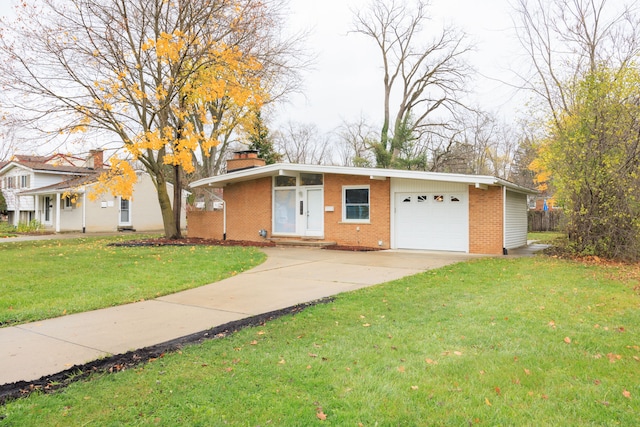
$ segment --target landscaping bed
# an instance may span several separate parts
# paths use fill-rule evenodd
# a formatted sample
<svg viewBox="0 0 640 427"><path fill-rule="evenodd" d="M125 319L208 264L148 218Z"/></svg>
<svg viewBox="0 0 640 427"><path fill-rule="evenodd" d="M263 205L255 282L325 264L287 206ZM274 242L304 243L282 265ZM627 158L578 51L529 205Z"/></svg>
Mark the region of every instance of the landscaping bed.
<svg viewBox="0 0 640 427"><path fill-rule="evenodd" d="M151 239L134 240L130 240L112 243L108 246L126 247L163 246L232 246L255 247L273 247L277 245L272 242L256 242L232 240L202 239L204 238L184 238L180 239L158 238L149 238Z"/></svg>

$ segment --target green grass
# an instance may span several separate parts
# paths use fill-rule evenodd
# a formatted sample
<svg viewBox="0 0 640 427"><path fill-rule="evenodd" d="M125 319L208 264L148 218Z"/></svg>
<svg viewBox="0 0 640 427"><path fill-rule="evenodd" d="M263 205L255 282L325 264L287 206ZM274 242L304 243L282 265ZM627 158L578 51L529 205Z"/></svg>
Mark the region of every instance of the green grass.
<svg viewBox="0 0 640 427"><path fill-rule="evenodd" d="M114 374L95 375L91 381L74 383L63 391L50 395L35 394L0 407L1 425L172 425L299 426L322 425L342 426L513 425L637 425L640 408L640 297L634 287L638 282L638 270L630 267L592 266L544 257L512 259L496 258L463 263L339 296L336 300L229 336L186 348L134 369Z"/></svg>
<svg viewBox="0 0 640 427"><path fill-rule="evenodd" d="M530 232L526 235L528 240L535 240L539 243L553 243L557 239L561 239L566 237L566 233L561 232L548 231L550 232Z"/></svg>
<svg viewBox="0 0 640 427"><path fill-rule="evenodd" d="M238 273L264 261L266 255L253 248L192 246L188 247L113 247L106 244L129 238L140 238L140 235L114 238L89 238L5 243L0 241L0 269L2 276L0 283L0 325L6 326L138 301L164 295L214 282Z"/></svg>

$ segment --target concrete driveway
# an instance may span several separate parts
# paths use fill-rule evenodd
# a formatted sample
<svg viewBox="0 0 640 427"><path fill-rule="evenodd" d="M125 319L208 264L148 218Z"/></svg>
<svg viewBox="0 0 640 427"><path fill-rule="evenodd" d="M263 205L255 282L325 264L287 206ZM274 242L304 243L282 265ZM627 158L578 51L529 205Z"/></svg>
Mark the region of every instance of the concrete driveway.
<svg viewBox="0 0 640 427"><path fill-rule="evenodd" d="M56 318L38 322L0 329L0 384L35 380L99 358L162 343L233 321L385 282L480 256L456 253L400 251L353 252L300 248L264 248L268 258L266 262L251 270L230 278L194 289L147 301Z"/></svg>

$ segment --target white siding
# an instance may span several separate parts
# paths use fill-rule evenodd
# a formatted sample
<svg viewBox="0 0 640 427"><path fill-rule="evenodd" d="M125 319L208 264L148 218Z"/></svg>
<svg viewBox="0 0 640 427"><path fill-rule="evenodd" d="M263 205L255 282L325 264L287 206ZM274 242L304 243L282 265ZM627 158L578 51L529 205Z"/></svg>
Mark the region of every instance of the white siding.
<svg viewBox="0 0 640 427"><path fill-rule="evenodd" d="M505 220L505 249L511 249L521 247L527 245L527 213L528 209L527 204L527 198L525 194L518 193L507 190L506 193Z"/></svg>
<svg viewBox="0 0 640 427"><path fill-rule="evenodd" d="M39 188L44 187L68 180L74 177L73 175L53 174L45 172L38 172L32 179L31 188Z"/></svg>

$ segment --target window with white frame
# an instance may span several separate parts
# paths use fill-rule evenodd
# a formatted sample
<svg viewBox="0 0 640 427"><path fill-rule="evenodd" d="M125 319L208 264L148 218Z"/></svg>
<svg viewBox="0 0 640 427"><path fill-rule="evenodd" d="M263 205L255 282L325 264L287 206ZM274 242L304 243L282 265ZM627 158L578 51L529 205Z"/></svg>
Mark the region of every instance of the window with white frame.
<svg viewBox="0 0 640 427"><path fill-rule="evenodd" d="M21 176L20 177L20 188L29 188L30 184L30 179L29 175L23 175Z"/></svg>
<svg viewBox="0 0 640 427"><path fill-rule="evenodd" d="M370 190L369 186L345 186L343 189L343 221L348 222L369 222L370 218Z"/></svg>

